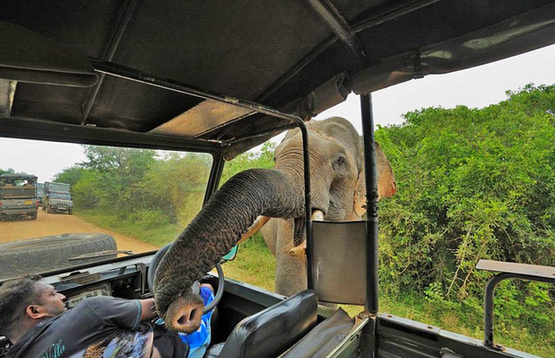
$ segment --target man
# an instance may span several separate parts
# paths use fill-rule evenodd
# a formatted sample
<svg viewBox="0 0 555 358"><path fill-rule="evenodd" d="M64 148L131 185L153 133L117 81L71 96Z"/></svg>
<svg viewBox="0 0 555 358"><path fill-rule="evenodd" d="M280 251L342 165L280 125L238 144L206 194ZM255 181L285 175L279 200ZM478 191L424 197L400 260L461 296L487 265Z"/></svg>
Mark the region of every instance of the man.
<svg viewBox="0 0 555 358"><path fill-rule="evenodd" d="M66 297L56 291L54 287L41 280L40 276L28 276L5 282L0 288L0 334L5 335L14 345L8 353L8 357L74 358L113 357L141 358L162 357L187 357L188 349L176 335L174 340L164 338L165 345L170 341L175 347L157 347L152 326L144 322L149 321L156 317L154 299L128 300L114 297L102 296L85 299L72 309L66 311L64 301ZM161 354L159 348L170 352Z"/></svg>

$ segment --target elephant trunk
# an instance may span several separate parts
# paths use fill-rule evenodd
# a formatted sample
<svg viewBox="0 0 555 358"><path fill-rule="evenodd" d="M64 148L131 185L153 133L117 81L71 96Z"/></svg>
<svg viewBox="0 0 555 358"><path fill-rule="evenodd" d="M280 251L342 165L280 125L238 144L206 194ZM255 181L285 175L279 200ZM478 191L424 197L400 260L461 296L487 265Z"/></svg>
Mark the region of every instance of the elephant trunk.
<svg viewBox="0 0 555 358"><path fill-rule="evenodd" d="M302 185L292 183L295 179L283 171L262 169L252 169L240 173L231 178L210 200L177 239L161 260L154 277L154 287L157 311L165 321L168 328L177 331L191 332L196 329L197 318L200 325L199 304L202 308L202 302L198 296L191 293L190 288L192 284L215 266L221 259L237 242L259 215L274 217L294 217L303 215L304 206Z"/></svg>

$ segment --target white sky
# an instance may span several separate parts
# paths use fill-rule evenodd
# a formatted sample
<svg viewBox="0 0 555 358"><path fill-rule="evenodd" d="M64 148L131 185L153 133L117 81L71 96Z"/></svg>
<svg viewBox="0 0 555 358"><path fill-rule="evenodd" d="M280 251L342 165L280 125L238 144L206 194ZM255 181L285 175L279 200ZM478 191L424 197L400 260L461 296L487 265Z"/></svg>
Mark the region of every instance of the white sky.
<svg viewBox="0 0 555 358"><path fill-rule="evenodd" d="M540 84L555 84L555 44L535 51L471 69L445 75L435 75L393 86L376 92L372 94L375 123L383 126L403 123L402 114L414 110L433 106L447 108L463 105L474 108L481 108L506 99L505 91L518 89L529 83ZM86 159L80 145L49 142L42 142L0 138L0 168L5 170L11 168L18 172L24 172L38 176L40 181L51 181L54 175ZM358 96L351 94L344 103L322 113L315 119L322 119L333 116L343 116L351 121L361 134L360 107Z"/></svg>
<svg viewBox="0 0 555 358"><path fill-rule="evenodd" d="M447 108L453 108L458 105L464 105L471 108L482 108L501 101L507 99L505 92L509 90L515 91L529 83L537 85L544 84L548 85L555 84L555 44L541 49L485 65L444 75L430 75L422 79L414 80L374 92L372 97L375 123L383 126L403 123L402 114L414 110L433 106ZM315 119L322 119L333 116L342 116L350 120L361 134L360 107L359 97L351 93L345 102L318 115Z"/></svg>

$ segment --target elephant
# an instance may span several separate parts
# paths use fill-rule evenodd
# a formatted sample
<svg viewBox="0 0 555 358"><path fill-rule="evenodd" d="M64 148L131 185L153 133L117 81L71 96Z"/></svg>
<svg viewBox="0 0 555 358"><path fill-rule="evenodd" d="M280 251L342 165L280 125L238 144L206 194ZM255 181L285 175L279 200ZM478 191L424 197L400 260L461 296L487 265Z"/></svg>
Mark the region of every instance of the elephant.
<svg viewBox="0 0 555 358"><path fill-rule="evenodd" d="M307 128L312 134L309 139L311 154L310 170L311 174L311 190L313 213L313 220L340 221L360 220L365 212L366 197L362 138L358 134L350 122L340 117L333 117L326 120L307 122ZM276 258L275 291L286 296L290 296L307 288L306 257L304 250L293 249L298 240L292 239L299 225L291 218L273 218L260 229L265 241ZM275 170L286 170L290 167L302 165L301 141L299 131L290 131L275 149ZM395 193L396 185L390 164L378 144L375 142L378 171L378 197L389 197Z"/></svg>
<svg viewBox="0 0 555 358"><path fill-rule="evenodd" d="M199 296L191 291L192 284L215 266L220 260L242 237L250 235L254 227L258 228L255 219L281 218L272 220L275 236L269 235L267 230L265 237L271 247L285 261L278 260L279 277L287 277L289 273L297 282L291 289L302 288L305 283L301 268L303 256L293 258L299 262L292 265L283 258L291 255L285 253L295 242L299 244L302 240L302 230L295 230L296 235L291 235L291 222L303 223L305 214L304 203L304 176L300 129L289 130L282 142L276 148L275 167L271 169L251 169L238 173L227 181L211 198L175 241L161 259L154 277L154 293L157 310L169 329L184 332L192 332L200 326L203 304ZM362 146L360 137L350 122L340 117L333 117L326 120L307 122L309 142L309 159L311 174L311 204L313 211L327 220L346 220L358 218L365 212ZM396 189L392 171L383 153L378 150L379 196L392 195Z"/></svg>

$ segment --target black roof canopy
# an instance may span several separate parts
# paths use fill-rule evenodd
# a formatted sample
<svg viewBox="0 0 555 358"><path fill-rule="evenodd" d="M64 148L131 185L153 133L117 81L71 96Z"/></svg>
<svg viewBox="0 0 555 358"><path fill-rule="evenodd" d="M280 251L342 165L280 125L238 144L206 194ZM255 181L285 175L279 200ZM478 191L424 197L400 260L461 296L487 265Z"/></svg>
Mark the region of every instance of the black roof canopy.
<svg viewBox="0 0 555 358"><path fill-rule="evenodd" d="M227 158L245 151L294 124L293 116L308 118L344 100L350 92L365 93L429 74L450 72L486 63L555 43L555 3L547 0L514 1L456 0L324 0L228 1L212 0L194 1L172 0L61 0L54 2L34 0L9 0L0 2L0 136L71 141L77 142L139 145L158 141L163 146L193 148L206 151L222 151ZM288 114L275 116L272 107Z"/></svg>

